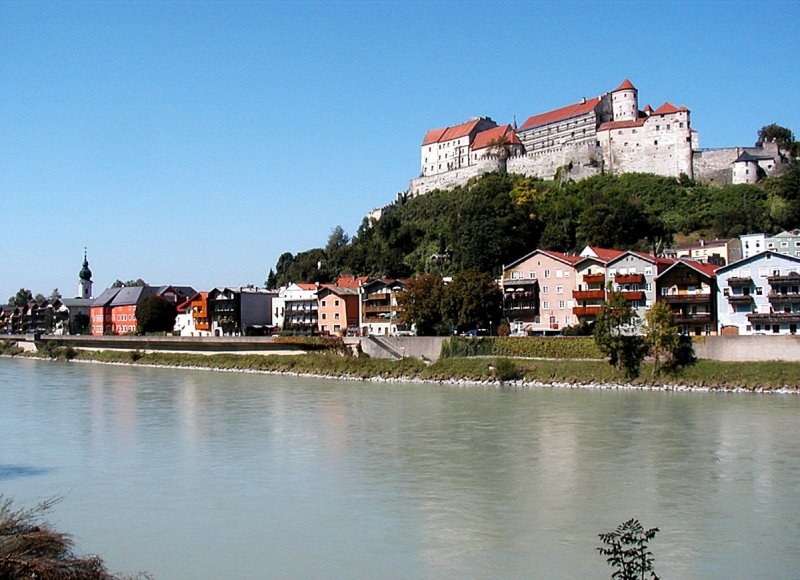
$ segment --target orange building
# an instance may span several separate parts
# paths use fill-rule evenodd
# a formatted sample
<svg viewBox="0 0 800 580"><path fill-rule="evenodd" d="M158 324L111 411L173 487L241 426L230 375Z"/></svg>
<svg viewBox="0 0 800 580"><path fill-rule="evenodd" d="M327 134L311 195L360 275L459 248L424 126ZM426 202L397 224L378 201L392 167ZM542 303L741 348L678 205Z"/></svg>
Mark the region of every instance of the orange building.
<svg viewBox="0 0 800 580"><path fill-rule="evenodd" d="M359 307L359 297L357 288L323 285L318 292L318 327L320 332L324 334L337 335L348 332L356 333L358 329Z"/></svg>

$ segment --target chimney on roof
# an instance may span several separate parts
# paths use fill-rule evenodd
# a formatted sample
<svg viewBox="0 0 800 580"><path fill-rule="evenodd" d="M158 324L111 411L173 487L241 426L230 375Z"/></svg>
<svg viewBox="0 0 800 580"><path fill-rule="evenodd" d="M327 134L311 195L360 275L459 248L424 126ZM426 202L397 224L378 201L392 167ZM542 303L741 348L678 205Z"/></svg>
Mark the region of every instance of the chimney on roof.
<svg viewBox="0 0 800 580"><path fill-rule="evenodd" d="M580 102L581 104L585 104L586 102L586 98L584 97L582 97Z"/></svg>

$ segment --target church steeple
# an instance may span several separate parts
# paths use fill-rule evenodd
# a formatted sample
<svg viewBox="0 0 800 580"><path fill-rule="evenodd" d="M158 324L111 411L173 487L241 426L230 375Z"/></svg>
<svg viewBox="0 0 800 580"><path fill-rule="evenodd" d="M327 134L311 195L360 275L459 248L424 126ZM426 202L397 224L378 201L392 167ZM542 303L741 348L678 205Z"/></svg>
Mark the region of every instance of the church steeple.
<svg viewBox="0 0 800 580"><path fill-rule="evenodd" d="M90 271L85 247L84 252L84 260L82 266L82 268L79 273L78 294L78 298L88 299L92 298L92 272Z"/></svg>

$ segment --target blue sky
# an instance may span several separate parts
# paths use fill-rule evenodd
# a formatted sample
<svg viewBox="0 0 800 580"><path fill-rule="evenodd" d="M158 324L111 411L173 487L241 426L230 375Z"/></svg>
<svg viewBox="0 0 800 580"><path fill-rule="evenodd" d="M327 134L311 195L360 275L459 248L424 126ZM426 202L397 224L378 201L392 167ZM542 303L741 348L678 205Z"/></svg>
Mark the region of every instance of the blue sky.
<svg viewBox="0 0 800 580"><path fill-rule="evenodd" d="M0 302L22 287L47 294L57 286L66 297L74 295L84 247L88 249L97 295L114 280L142 278L153 284L189 284L202 291L218 285L262 284L280 254L324 245L336 224L353 235L367 212L393 199L419 171L419 145L427 129L464 122L469 116L488 115L500 123L511 122L611 90L627 77L639 88L640 103L688 105L703 148L752 144L761 125L774 122L800 133L800 71L795 58L800 30L800 1L767 2L41 2L0 2L0 243Z"/></svg>

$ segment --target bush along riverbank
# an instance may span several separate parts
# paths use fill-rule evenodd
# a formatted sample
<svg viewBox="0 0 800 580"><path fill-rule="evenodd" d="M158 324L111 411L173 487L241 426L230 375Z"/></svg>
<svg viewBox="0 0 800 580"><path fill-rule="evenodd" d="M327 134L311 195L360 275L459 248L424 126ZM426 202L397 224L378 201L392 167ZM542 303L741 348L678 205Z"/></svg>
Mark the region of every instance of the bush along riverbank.
<svg viewBox="0 0 800 580"><path fill-rule="evenodd" d="M487 355L466 357L449 355L432 364L411 358L396 360L375 359L363 356L348 356L333 352L315 352L299 355L260 355L167 353L131 351L81 351L66 346L40 350L36 355L16 353L12 348L2 349L5 355L122 364L319 376L329 378L424 381L447 383L479 383L525 387L545 385L600 388L641 388L767 391L800 393L800 363L774 361L738 363L702 360L673 373L663 373L657 377L651 377L649 363L644 364L641 375L635 379L627 378L622 370L613 367L604 360L543 359L521 358ZM550 341L565 344L571 341ZM485 339L477 339L489 345Z"/></svg>

